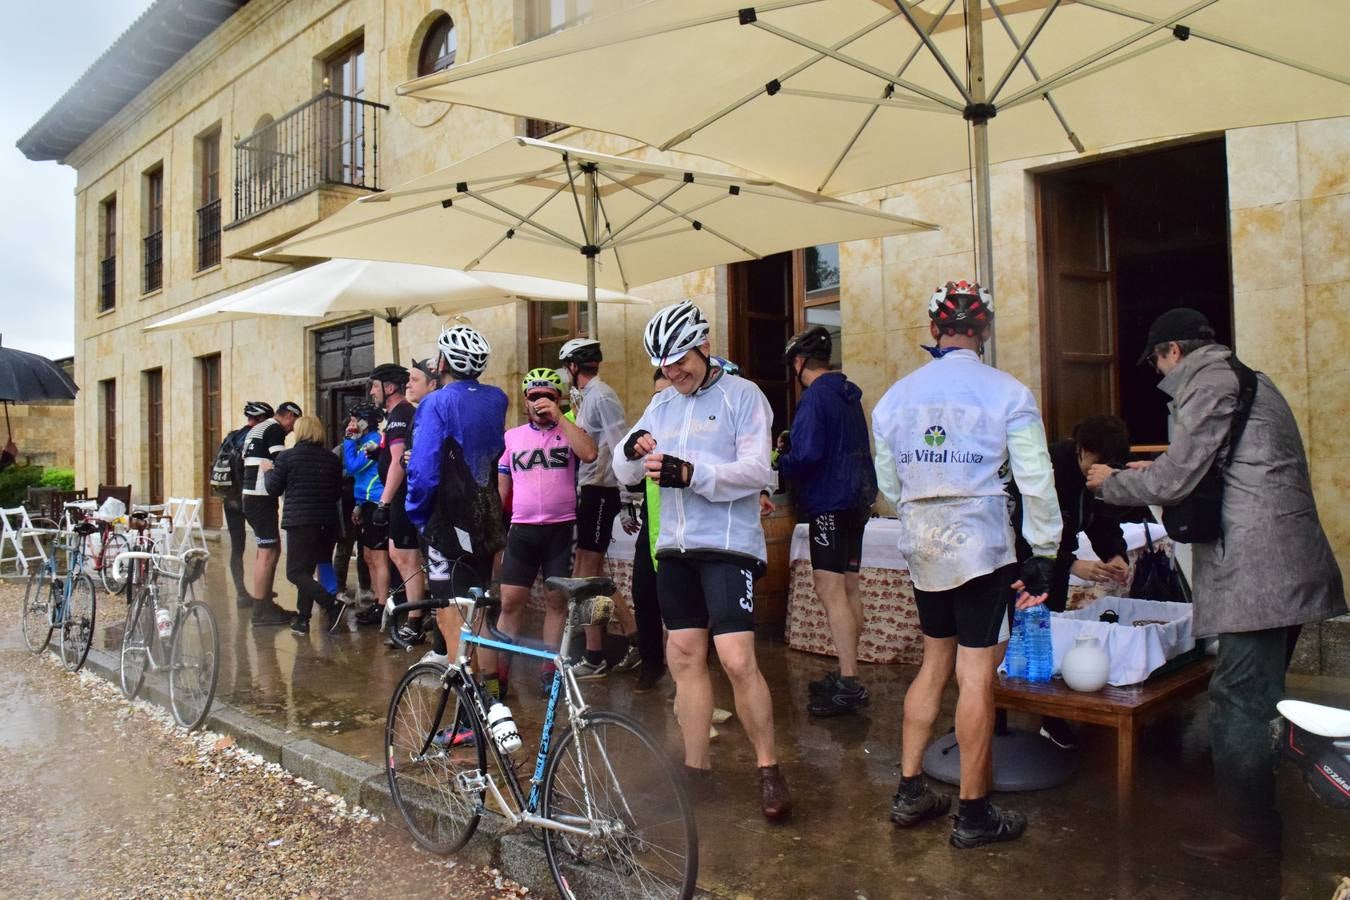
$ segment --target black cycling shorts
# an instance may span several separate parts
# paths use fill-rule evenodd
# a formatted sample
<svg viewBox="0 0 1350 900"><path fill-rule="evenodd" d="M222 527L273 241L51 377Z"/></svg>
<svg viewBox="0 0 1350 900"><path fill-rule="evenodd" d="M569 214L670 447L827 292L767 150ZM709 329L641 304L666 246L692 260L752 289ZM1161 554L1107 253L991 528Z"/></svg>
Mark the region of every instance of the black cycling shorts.
<svg viewBox="0 0 1350 900"><path fill-rule="evenodd" d="M431 597L438 599L448 599L465 596L470 588L486 588L490 580L492 568L492 557L484 558L476 556L465 556L455 559L449 559L428 544L423 546L427 559L428 589Z"/></svg>
<svg viewBox="0 0 1350 900"><path fill-rule="evenodd" d="M1010 564L949 590L932 592L915 589L921 631L925 636L937 639L956 637L959 646L974 648L992 647L1007 640L1010 633L1010 618L1016 594L1010 585L1020 577L1017 564Z"/></svg>
<svg viewBox="0 0 1350 900"><path fill-rule="evenodd" d="M684 629L708 629L711 635L754 631L753 581L755 575L752 562L700 557L675 556L657 558L657 594L662 620L669 631Z"/></svg>
<svg viewBox="0 0 1350 900"><path fill-rule="evenodd" d="M420 548L420 539L417 529L408 518L404 507L406 495L401 489L390 502L389 513L388 537L392 547L402 550L415 550Z"/></svg>
<svg viewBox="0 0 1350 900"><path fill-rule="evenodd" d="M510 528L501 566L501 584L530 588L540 573L545 578L569 575L572 569L573 522L550 524L513 524Z"/></svg>
<svg viewBox="0 0 1350 900"><path fill-rule="evenodd" d="M810 518L808 523L811 565L813 570L842 574L859 572L864 529L869 517L866 510L847 510L817 514Z"/></svg>
<svg viewBox="0 0 1350 900"><path fill-rule="evenodd" d="M602 553L606 552L611 542L614 522L620 510L621 501L619 488L593 485L579 487L576 527L577 527L577 549Z"/></svg>
<svg viewBox="0 0 1350 900"><path fill-rule="evenodd" d="M377 526L373 524L373 518L378 505L372 501L365 501L360 504L361 518L357 534L357 539L361 547L368 549L381 550L386 550L388 545L388 526ZM392 507L390 511L392 519Z"/></svg>
<svg viewBox="0 0 1350 900"><path fill-rule="evenodd" d="M278 500L273 497L257 495L243 495L243 510L246 521L255 534L256 547L264 549L278 548L280 544L280 537L278 521Z"/></svg>

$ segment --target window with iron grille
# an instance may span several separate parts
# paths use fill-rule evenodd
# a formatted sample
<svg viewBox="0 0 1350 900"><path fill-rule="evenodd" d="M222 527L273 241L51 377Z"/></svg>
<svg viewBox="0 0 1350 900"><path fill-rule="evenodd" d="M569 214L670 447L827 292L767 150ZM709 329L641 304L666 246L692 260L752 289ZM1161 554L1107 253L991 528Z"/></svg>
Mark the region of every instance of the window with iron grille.
<svg viewBox="0 0 1350 900"><path fill-rule="evenodd" d="M143 204L145 215L145 231L142 241L142 293L148 293L159 290L162 286L163 240L163 166L158 166L145 174L143 188Z"/></svg>
<svg viewBox="0 0 1350 900"><path fill-rule="evenodd" d="M197 139L197 201L195 231L196 235L196 271L202 271L220 264L221 252L220 165L221 131L217 128Z"/></svg>
<svg viewBox="0 0 1350 900"><path fill-rule="evenodd" d="M117 205L115 195L100 203L99 311L104 312L114 308L116 301L116 251Z"/></svg>

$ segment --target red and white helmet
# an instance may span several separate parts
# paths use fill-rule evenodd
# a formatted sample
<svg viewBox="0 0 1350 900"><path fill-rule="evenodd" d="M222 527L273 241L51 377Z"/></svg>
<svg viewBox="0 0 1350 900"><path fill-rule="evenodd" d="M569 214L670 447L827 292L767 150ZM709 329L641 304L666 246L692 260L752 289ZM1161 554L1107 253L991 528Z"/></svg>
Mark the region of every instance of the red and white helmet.
<svg viewBox="0 0 1350 900"><path fill-rule="evenodd" d="M930 299L928 308L930 319L943 333L977 336L994 321L994 311L991 293L972 280L947 281L944 286L938 287Z"/></svg>

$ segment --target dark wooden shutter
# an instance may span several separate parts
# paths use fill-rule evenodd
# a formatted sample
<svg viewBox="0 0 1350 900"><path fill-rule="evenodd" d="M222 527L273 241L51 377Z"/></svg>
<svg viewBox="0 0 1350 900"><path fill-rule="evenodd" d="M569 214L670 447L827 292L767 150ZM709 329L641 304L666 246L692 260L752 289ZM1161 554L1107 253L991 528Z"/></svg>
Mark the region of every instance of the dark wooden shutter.
<svg viewBox="0 0 1350 900"><path fill-rule="evenodd" d="M209 489L210 471L214 463L216 453L224 437L221 402L221 359L219 354L199 357L200 394L200 417L202 432L202 456L200 468L202 479L204 501L203 508L203 520L206 527L220 528L224 520L221 500L213 495Z"/></svg>
<svg viewBox="0 0 1350 900"><path fill-rule="evenodd" d="M147 404L147 450L149 485L149 502L153 504L164 503L163 402L163 373L161 368L145 371L145 381Z"/></svg>

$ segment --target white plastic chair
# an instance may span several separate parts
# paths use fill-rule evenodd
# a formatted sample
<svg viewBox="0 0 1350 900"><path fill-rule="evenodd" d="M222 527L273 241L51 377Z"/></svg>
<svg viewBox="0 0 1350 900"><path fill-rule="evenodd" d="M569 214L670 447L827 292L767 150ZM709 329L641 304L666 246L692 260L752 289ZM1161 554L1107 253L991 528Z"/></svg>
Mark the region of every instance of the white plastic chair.
<svg viewBox="0 0 1350 900"><path fill-rule="evenodd" d="M45 564L47 556L25 507L20 506L14 508L0 509L0 519L3 523L0 533L0 568L6 562L12 560L16 562L19 570L22 574L28 574L28 563L35 562ZM25 553L24 540L31 542L34 553Z"/></svg>
<svg viewBox="0 0 1350 900"><path fill-rule="evenodd" d="M191 549L207 549L204 531L201 521L202 500L198 498L170 498L166 504L168 514L171 518L169 545L166 549L169 553L180 555Z"/></svg>

